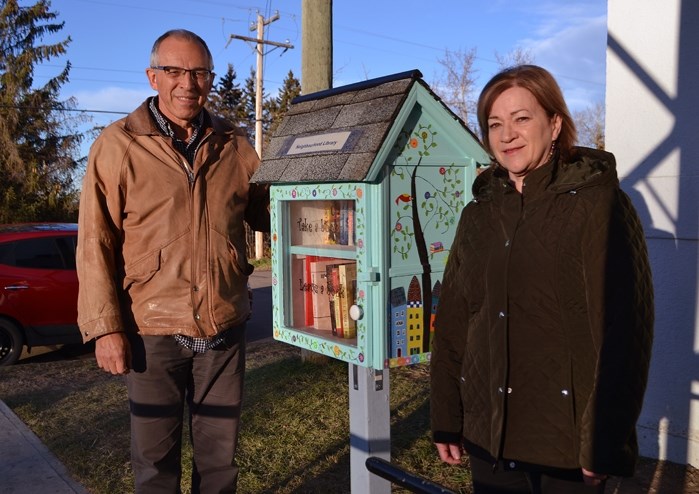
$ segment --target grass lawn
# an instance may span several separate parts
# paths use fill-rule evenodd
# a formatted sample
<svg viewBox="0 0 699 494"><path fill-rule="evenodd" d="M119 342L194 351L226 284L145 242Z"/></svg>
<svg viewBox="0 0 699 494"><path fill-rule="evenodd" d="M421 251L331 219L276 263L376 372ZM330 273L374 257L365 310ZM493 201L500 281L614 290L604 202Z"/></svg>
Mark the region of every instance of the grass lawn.
<svg viewBox="0 0 699 494"><path fill-rule="evenodd" d="M237 461L241 468L238 491L242 494L263 493L305 493L341 494L350 492L348 365L330 358L323 364L302 362L299 349L283 343L267 340L249 344L242 429ZM134 490L129 458L129 420L125 379L105 374L95 366L93 355L78 358L41 360L31 359L13 366L0 368L0 397L65 465L74 478L94 494L130 493ZM390 369L391 457L394 464L459 493L470 493L470 473L467 467L451 467L439 462L429 431L429 374L427 365ZM642 458L639 463L636 476L628 479L609 479L606 494L699 494L699 471L692 467ZM189 493L189 463L191 451L185 440L182 492ZM393 492L408 492L394 485Z"/></svg>
<svg viewBox="0 0 699 494"><path fill-rule="evenodd" d="M348 374L348 364L330 359L324 364L302 362L299 349L283 343L267 340L249 344L242 426L237 461L241 469L239 484L239 493L350 493ZM93 494L129 493L134 489L129 459L129 420L125 378L106 374L97 368L92 357L87 358L26 363L0 369L0 397L65 465L71 474ZM467 492L469 473L467 467L455 468L440 464L429 434L428 403L429 376L427 365L390 370L392 461L403 468L460 492ZM185 440L182 492L190 492L188 480L191 449ZM408 492L395 487L394 492Z"/></svg>

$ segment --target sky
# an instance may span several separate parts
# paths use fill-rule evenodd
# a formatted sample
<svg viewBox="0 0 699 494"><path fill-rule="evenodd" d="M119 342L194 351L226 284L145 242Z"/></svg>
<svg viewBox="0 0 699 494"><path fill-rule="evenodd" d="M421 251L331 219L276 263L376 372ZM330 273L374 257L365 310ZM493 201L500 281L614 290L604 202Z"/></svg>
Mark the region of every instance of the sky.
<svg viewBox="0 0 699 494"><path fill-rule="evenodd" d="M499 70L496 55L504 56L516 49L528 50L535 63L548 69L557 78L571 111L581 110L604 100L607 0L602 0L387 0L334 0L333 5L333 87L415 69L420 70L426 82L435 88L445 73L440 61L447 52L475 50L476 97L482 86ZM280 18L266 26L264 39L294 45L290 50L269 47L265 53L263 73L265 94L274 96L290 69L301 81L301 0L51 0L51 9L65 25L55 37L40 40L44 44L71 36L66 56L52 59L35 69L35 84L40 85L59 72L67 60L71 63L70 82L63 86L60 99L76 98L77 108L85 110L91 125L105 125L133 110L147 97L154 94L145 76L152 44L159 35L173 27L193 30L206 41L214 57L215 71L222 75L230 62L235 69L241 87L256 64L255 45L231 37L231 33L256 38L257 32L250 29L260 13L267 20L278 12ZM35 0L20 0L20 5L31 5Z"/></svg>

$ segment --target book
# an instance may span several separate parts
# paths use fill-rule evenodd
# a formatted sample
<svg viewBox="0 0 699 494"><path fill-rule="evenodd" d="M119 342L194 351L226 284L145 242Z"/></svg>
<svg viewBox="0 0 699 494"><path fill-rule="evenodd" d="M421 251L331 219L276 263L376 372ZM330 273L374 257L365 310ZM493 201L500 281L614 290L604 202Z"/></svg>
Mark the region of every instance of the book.
<svg viewBox="0 0 699 494"><path fill-rule="evenodd" d="M339 244L344 245L348 245L348 210L350 201L342 200L340 201L339 228Z"/></svg>
<svg viewBox="0 0 699 494"><path fill-rule="evenodd" d="M355 303L356 297L356 280L357 274L355 261L350 263L340 264L338 267L340 289L339 291L340 307L342 318L343 338L352 338L356 337L356 321L349 316L349 308Z"/></svg>
<svg viewBox="0 0 699 494"><path fill-rule="evenodd" d="M338 244L339 210L335 201L324 201L324 211L322 227L323 233L323 244Z"/></svg>
<svg viewBox="0 0 699 494"><path fill-rule="evenodd" d="M319 256L309 256L311 255L305 257L304 270L303 275L305 295L304 299L305 313L305 325L312 327L314 322L313 313L313 287L311 277L311 263L317 260Z"/></svg>
<svg viewBox="0 0 699 494"><path fill-rule="evenodd" d="M328 285L328 289L327 293L328 297L328 306L330 315L332 334L340 338L344 338L340 297L340 289L338 264L331 264L326 265L326 273Z"/></svg>
<svg viewBox="0 0 699 494"><path fill-rule="evenodd" d="M312 326L312 302L310 288L310 277L307 275L306 270L308 263L307 256L301 255L295 255L291 257L291 271L290 271L292 291L293 327Z"/></svg>
<svg viewBox="0 0 699 494"><path fill-rule="evenodd" d="M355 229L354 220L354 201L349 201L349 207L347 211L347 245L354 245L355 234L354 227Z"/></svg>
<svg viewBox="0 0 699 494"><path fill-rule="evenodd" d="M327 302L328 292L327 266L332 264L336 261L328 258L317 257L310 262L310 269L312 308L312 323L310 326L320 330L332 330L332 323L331 319L330 308Z"/></svg>

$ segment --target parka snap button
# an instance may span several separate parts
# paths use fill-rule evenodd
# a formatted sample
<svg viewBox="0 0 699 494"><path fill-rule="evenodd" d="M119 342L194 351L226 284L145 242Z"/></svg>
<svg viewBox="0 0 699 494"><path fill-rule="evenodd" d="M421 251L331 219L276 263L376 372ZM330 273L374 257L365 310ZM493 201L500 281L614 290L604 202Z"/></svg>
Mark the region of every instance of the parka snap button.
<svg viewBox="0 0 699 494"><path fill-rule="evenodd" d="M514 462L510 462L509 465L510 468L514 468L516 467L516 463Z"/></svg>
<svg viewBox="0 0 699 494"><path fill-rule="evenodd" d="M510 240L508 240L510 239L506 240L505 245L505 247L509 247L510 245Z"/></svg>
<svg viewBox="0 0 699 494"><path fill-rule="evenodd" d="M563 396L567 396L569 395L569 391L567 389L563 389L561 392L561 393Z"/></svg>
<svg viewBox="0 0 699 494"><path fill-rule="evenodd" d="M198 314L195 314L194 317L196 320L200 320L201 318L202 317Z"/></svg>
<svg viewBox="0 0 699 494"><path fill-rule="evenodd" d="M462 382L465 382L466 381L465 377L461 376L463 377L460 378Z"/></svg>
<svg viewBox="0 0 699 494"><path fill-rule="evenodd" d="M505 317L505 313L504 311L500 311L498 315L499 318L503 318Z"/></svg>

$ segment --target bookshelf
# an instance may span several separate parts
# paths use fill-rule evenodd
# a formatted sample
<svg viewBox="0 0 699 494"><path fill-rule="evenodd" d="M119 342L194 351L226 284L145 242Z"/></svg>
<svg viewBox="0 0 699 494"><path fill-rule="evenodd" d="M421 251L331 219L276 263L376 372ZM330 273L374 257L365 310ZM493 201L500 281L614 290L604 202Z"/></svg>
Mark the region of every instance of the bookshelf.
<svg viewBox="0 0 699 494"><path fill-rule="evenodd" d="M366 217L366 187L362 184L315 184L299 186L277 186L272 189L272 213L273 229L272 242L273 284L278 303L273 303L274 338L338 358L366 366L370 357L370 346L363 306L371 295L372 288L361 279L368 259L364 236ZM350 309L354 304L362 307L351 312L360 315L356 321L350 315Z"/></svg>
<svg viewBox="0 0 699 494"><path fill-rule="evenodd" d="M308 200L287 202L286 212L289 243L288 288L290 295L290 310L286 312L285 325L313 336L357 347L356 322L349 317L349 310L357 299L357 252L355 223L356 203L354 199Z"/></svg>

